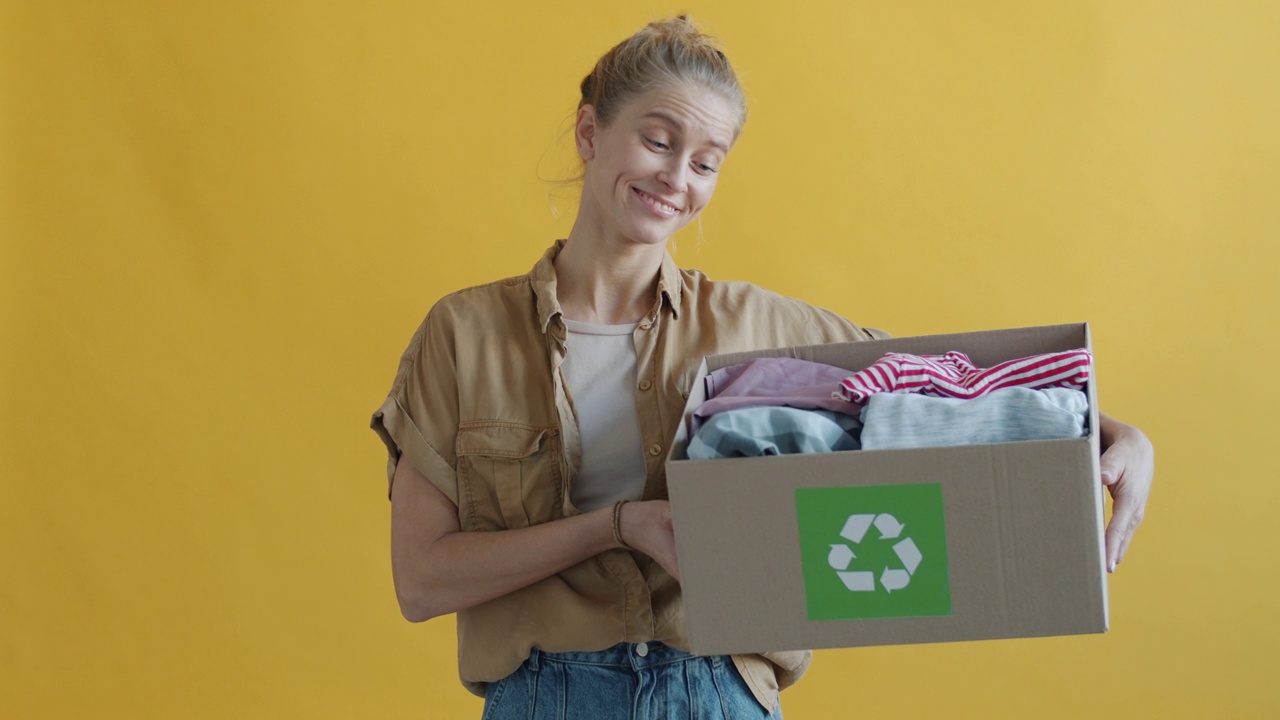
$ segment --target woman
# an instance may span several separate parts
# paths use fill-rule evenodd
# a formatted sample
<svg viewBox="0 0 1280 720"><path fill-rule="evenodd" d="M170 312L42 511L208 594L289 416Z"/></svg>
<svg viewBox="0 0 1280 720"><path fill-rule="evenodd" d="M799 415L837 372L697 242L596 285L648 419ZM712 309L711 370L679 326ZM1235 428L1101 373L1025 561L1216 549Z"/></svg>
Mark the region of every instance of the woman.
<svg viewBox="0 0 1280 720"><path fill-rule="evenodd" d="M663 462L700 359L705 355L756 348L863 340L882 336L825 311L744 283L721 283L678 268L664 248L671 235L695 219L711 199L720 169L746 119L742 92L724 54L683 17L650 25L605 54L584 81L574 130L585 173L578 215L567 240L555 244L527 275L460 291L438 302L404 352L394 387L372 422L390 450L393 570L399 605L412 622L457 611L460 675L469 689L486 696L485 717L534 717L551 708L573 717L781 717L777 692L803 674L810 656L804 652L707 658L688 656ZM1150 445L1140 431L1105 418L1103 473L1117 500L1107 539L1108 563L1119 561L1139 520L1152 476Z"/></svg>

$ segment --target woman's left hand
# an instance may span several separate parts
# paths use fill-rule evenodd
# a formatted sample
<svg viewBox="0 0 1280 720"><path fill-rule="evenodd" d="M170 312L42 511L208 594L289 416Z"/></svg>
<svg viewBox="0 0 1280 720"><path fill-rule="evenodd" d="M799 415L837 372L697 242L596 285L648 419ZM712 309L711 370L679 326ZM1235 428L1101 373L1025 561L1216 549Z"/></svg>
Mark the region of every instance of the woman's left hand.
<svg viewBox="0 0 1280 720"><path fill-rule="evenodd" d="M1106 559L1108 572L1113 572L1125 554L1138 527L1142 523L1154 475L1154 451L1151 441L1137 428L1100 413L1101 438L1103 450L1100 462L1102 482L1108 487L1113 499L1112 516L1105 533Z"/></svg>
<svg viewBox="0 0 1280 720"><path fill-rule="evenodd" d="M627 502L623 505L619 521L620 533L624 541L634 549L654 559L676 580L681 580L677 561L673 526L669 502L665 500Z"/></svg>

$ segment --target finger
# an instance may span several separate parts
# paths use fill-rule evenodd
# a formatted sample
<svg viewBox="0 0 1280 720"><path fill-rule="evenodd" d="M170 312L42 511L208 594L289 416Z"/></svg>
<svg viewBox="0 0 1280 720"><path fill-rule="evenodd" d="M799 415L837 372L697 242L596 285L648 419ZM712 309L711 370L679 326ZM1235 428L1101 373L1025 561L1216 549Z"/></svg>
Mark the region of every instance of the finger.
<svg viewBox="0 0 1280 720"><path fill-rule="evenodd" d="M1120 556L1119 549L1124 542L1124 534L1112 524L1108 524L1105 539L1106 554L1105 555L1106 569L1109 574L1114 572Z"/></svg>
<svg viewBox="0 0 1280 720"><path fill-rule="evenodd" d="M1103 484L1109 487L1113 486L1119 481L1123 469L1126 465L1125 458L1121 457L1121 451L1114 445L1103 453L1100 459L1099 465L1101 480Z"/></svg>
<svg viewBox="0 0 1280 720"><path fill-rule="evenodd" d="M1113 513L1107 532L1107 549L1108 571L1112 572L1124 556L1143 519L1145 502L1145 498L1134 492L1132 487L1116 486L1113 490Z"/></svg>
<svg viewBox="0 0 1280 720"><path fill-rule="evenodd" d="M1102 484L1109 487L1114 485L1117 481L1118 477L1116 472L1110 468L1103 466L1101 469L1100 475Z"/></svg>
<svg viewBox="0 0 1280 720"><path fill-rule="evenodd" d="M1116 566L1123 555L1123 550L1127 548L1134 511L1134 503L1122 492L1118 492L1113 495L1114 500L1112 517L1107 526L1105 538L1107 572L1114 572Z"/></svg>
<svg viewBox="0 0 1280 720"><path fill-rule="evenodd" d="M1131 520L1125 534L1115 563L1118 565L1126 554L1139 526L1142 522L1143 516L1142 510L1138 510L1132 514Z"/></svg>
<svg viewBox="0 0 1280 720"><path fill-rule="evenodd" d="M1114 572L1121 555L1120 549L1124 543L1125 529L1128 517L1122 494L1116 493L1119 476L1119 469L1122 465L1118 461L1113 447L1103 453L1100 459L1100 475L1102 484L1109 488L1113 497L1113 508L1112 517L1106 528L1105 535L1105 561L1108 574Z"/></svg>
<svg viewBox="0 0 1280 720"><path fill-rule="evenodd" d="M670 574L678 583L681 579L677 551L673 532L669 537L668 551L670 560Z"/></svg>

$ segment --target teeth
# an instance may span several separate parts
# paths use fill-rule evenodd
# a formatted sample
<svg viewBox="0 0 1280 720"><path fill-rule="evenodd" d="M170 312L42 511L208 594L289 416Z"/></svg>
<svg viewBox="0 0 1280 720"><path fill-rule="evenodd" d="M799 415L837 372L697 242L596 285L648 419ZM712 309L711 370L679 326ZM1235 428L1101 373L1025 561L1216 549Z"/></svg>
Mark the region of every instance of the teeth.
<svg viewBox="0 0 1280 720"><path fill-rule="evenodd" d="M643 196L660 209L671 214L677 212L677 208L657 198L642 191L640 191Z"/></svg>

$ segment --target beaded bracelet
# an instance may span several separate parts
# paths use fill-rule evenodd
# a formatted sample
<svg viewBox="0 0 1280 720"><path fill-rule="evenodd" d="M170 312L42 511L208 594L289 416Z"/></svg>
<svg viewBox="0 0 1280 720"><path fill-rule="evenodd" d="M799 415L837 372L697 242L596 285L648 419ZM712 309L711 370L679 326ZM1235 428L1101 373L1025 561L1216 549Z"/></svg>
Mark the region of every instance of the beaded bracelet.
<svg viewBox="0 0 1280 720"><path fill-rule="evenodd" d="M629 500L618 500L613 507L612 522L612 530L615 543L623 549L630 550L634 550L622 538L620 527L620 518L622 508Z"/></svg>

